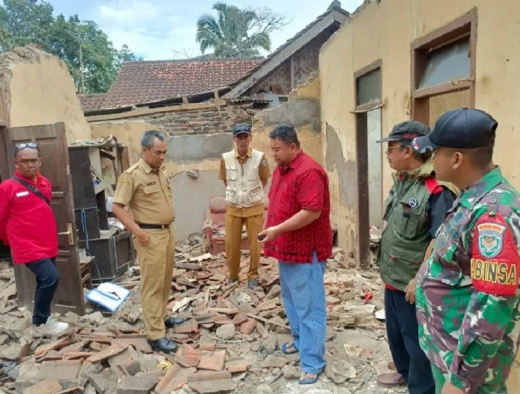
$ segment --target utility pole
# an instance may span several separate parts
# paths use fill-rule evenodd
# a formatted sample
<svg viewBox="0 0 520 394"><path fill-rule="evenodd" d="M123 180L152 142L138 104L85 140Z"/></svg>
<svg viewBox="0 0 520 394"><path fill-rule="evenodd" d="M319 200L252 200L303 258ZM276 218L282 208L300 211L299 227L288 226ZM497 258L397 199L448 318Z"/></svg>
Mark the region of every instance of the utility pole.
<svg viewBox="0 0 520 394"><path fill-rule="evenodd" d="M79 45L79 54L80 68L81 88L81 93L85 93L84 73L83 54L83 42L80 42Z"/></svg>

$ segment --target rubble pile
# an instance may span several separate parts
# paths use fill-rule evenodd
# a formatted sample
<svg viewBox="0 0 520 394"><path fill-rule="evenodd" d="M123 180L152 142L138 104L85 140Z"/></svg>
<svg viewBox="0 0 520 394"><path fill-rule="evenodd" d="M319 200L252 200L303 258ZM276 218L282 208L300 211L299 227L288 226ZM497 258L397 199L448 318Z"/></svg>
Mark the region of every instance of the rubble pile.
<svg viewBox="0 0 520 394"><path fill-rule="evenodd" d="M281 299L277 263L273 260L262 257L259 269L259 287L253 290L246 288L248 254L243 252L241 284L227 284L225 256L204 254L200 238L177 245L174 277L168 310L174 315L185 318L185 322L166 334L180 345L178 351L170 355L153 353L146 341L139 292L139 263L118 284L132 290L131 295L114 315L97 310L80 317L70 312L58 319L69 323L72 329L67 337L37 340L30 336L30 311L17 305L13 271L5 265L0 267L0 356L2 370L0 392L11 393L121 393L222 393L226 392L251 393L297 393L303 386L296 384L300 374L298 355L285 355L279 350L282 343L292 339ZM328 264L325 280L328 312L327 353L328 365L317 384L323 393L389 393L394 391L377 387L375 381L376 373L389 371L388 347L384 338L384 324L374 318L374 312L382 308L382 285L377 272L356 270L354 262L348 261L342 250L336 249Z"/></svg>

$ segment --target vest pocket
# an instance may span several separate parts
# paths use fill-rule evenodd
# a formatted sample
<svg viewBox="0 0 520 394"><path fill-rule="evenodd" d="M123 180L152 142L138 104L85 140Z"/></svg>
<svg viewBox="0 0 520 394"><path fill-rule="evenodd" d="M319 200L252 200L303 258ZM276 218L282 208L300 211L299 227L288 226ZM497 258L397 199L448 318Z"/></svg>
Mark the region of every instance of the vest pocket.
<svg viewBox="0 0 520 394"><path fill-rule="evenodd" d="M420 214L413 209L408 203L403 202L399 202L396 210L395 215L397 215L396 221L397 225L396 231L402 236L406 238L411 238L416 237L420 219Z"/></svg>
<svg viewBox="0 0 520 394"><path fill-rule="evenodd" d="M437 249L434 253L434 259L432 259L430 270L430 275L439 281L445 284L453 287L459 284L463 276L461 267L458 263L458 244L456 243L448 237L444 241L449 243L446 246L442 245L439 247L437 246L438 242L436 242L434 250ZM437 260L444 260L445 263L441 266L441 262Z"/></svg>
<svg viewBox="0 0 520 394"><path fill-rule="evenodd" d="M250 192L252 202L261 201L262 201L263 197L262 193L263 191L261 186L256 186L258 187L254 187Z"/></svg>
<svg viewBox="0 0 520 394"><path fill-rule="evenodd" d="M238 169L233 167L226 167L226 176L228 181L236 181L238 178Z"/></svg>
<svg viewBox="0 0 520 394"><path fill-rule="evenodd" d="M226 199L228 202L233 201L236 195L236 190L232 187L228 185L228 186L226 189Z"/></svg>

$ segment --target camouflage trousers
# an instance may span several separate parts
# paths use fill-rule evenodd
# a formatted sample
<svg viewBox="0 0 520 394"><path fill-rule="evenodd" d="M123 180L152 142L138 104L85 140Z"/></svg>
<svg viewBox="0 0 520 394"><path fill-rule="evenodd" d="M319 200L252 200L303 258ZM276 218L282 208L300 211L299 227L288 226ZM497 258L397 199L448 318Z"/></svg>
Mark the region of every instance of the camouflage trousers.
<svg viewBox="0 0 520 394"><path fill-rule="evenodd" d="M491 384L483 384L474 394L508 394L508 393L505 381L504 383L489 385ZM435 383L436 390L436 394L442 394L442 389L447 380L447 375L437 367L432 364L432 370Z"/></svg>

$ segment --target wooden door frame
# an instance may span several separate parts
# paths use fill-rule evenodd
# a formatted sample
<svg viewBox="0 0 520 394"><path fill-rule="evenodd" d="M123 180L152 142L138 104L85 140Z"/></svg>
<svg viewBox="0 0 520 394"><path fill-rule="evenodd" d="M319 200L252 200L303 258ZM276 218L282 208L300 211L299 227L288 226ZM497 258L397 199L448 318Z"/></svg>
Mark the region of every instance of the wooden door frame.
<svg viewBox="0 0 520 394"><path fill-rule="evenodd" d="M60 291L59 287L53 301L53 312L65 313L71 311L79 315L83 315L85 311L85 303L82 284L78 248L78 241L76 235L76 225L75 221L73 193L66 140L66 131L64 122L60 122L50 125L39 125L20 127L21 129L32 128L46 128L51 126L58 138L62 138L66 147L63 160L67 163L66 168L56 174L59 178L58 185L68 184L67 190L63 190L64 194L57 199L62 198L69 202L71 210L67 208L65 220L70 226L75 241L74 245L69 243L70 248L60 248L60 252L56 258L56 264L59 270L62 259L67 261L67 263L75 263L77 270L71 270L72 275L67 277L61 277L59 286L66 281L71 281L73 284L77 282L80 292L79 299L72 295L66 303L58 304L59 299L56 298ZM32 277L28 269L21 264L17 266L15 263L14 267L19 303L32 309L32 305L34 301L34 290L31 285ZM3 141L7 149L9 178L14 171L14 150L9 150L10 146L13 141L8 132L18 128L4 128ZM61 237L60 245L62 246L67 242L68 236L66 232L69 228L60 228L59 216L55 215L57 219L58 230L58 237ZM39 133L32 133L32 139L34 142L35 136ZM53 198L51 205L57 200ZM52 194L56 193L54 186Z"/></svg>
<svg viewBox="0 0 520 394"><path fill-rule="evenodd" d="M9 179L12 176L9 172L9 168L7 146L6 134L9 123L7 111L6 107L5 94L5 90L2 86L0 89L0 178L3 180Z"/></svg>
<svg viewBox="0 0 520 394"><path fill-rule="evenodd" d="M382 96L382 60L380 59L354 73L355 103L355 108L354 112L355 116L356 144L357 178L357 205L358 211L357 232L358 235L357 240L359 266L365 269L370 267L370 235L369 231L370 221L369 207L368 166L368 120L367 113L372 110L383 107ZM360 78L376 70L380 68L381 74L380 99L373 102L358 105L359 92L357 83ZM381 111L381 125L382 125L383 114ZM382 161L380 164L382 173Z"/></svg>
<svg viewBox="0 0 520 394"><path fill-rule="evenodd" d="M430 124L429 113L429 99L432 97L464 90L469 90L469 107L474 108L475 104L476 53L477 45L478 11L475 7L466 14L443 27L414 41L411 46L411 119L416 120L428 125ZM446 45L465 37L469 37L470 65L470 74L469 78L464 78L447 82L436 86L419 89L418 87L425 70L428 52Z"/></svg>

